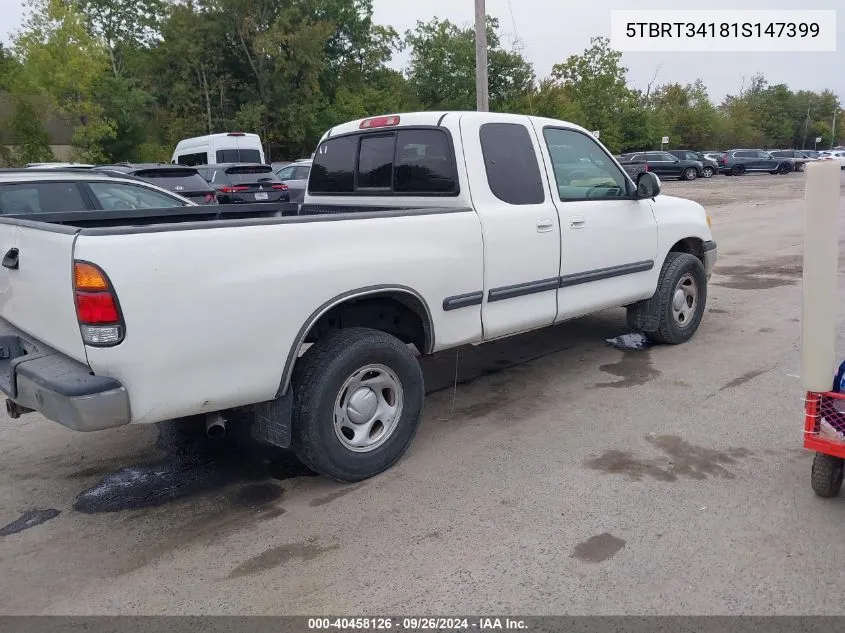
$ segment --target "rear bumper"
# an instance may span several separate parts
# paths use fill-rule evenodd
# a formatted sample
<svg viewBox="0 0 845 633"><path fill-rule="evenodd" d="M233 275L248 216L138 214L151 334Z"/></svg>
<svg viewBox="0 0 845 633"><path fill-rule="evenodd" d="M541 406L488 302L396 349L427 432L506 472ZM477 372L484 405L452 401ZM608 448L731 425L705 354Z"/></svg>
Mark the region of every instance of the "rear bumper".
<svg viewBox="0 0 845 633"><path fill-rule="evenodd" d="M718 249L715 241L708 241L703 243L703 255L705 272L708 278L710 277L717 258Z"/></svg>
<svg viewBox="0 0 845 633"><path fill-rule="evenodd" d="M45 417L77 431L95 431L127 424L132 420L127 390L116 380L92 374L89 367L68 357L30 337L4 320L0 319L0 390L19 407L39 412Z"/></svg>

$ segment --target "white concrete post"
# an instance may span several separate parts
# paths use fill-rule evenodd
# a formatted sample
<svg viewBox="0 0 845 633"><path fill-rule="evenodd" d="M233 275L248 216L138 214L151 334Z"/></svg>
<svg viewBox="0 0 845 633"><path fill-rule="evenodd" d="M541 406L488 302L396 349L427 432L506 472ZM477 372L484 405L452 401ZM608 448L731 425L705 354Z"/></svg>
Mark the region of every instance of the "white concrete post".
<svg viewBox="0 0 845 633"><path fill-rule="evenodd" d="M802 386L806 391L819 392L829 391L832 385L836 361L837 286L839 239L838 221L840 198L840 180L841 170L838 161L817 161L806 165L805 198L805 226L803 271L802 359Z"/></svg>

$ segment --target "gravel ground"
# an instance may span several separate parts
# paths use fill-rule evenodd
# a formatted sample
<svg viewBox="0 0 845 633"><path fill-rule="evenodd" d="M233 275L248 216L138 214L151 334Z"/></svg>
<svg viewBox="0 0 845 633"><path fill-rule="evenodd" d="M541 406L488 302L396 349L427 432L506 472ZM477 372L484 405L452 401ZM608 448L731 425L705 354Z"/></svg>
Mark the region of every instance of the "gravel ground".
<svg viewBox="0 0 845 633"><path fill-rule="evenodd" d="M0 421L0 527L0 612L4 614L454 614L458 613L585 614L843 614L845 543L830 530L845 519L845 499L820 500L810 491L810 455L802 450L802 394L799 386L803 173L665 183L665 193L693 198L709 207L721 253L699 334L685 346L618 350L604 340L626 333L623 310L613 310L541 331L461 352L455 390L455 351L425 361L429 394L423 425L408 455L388 473L356 485L343 485L315 477L276 452L185 440L165 427L143 426L79 435L35 416Z"/></svg>

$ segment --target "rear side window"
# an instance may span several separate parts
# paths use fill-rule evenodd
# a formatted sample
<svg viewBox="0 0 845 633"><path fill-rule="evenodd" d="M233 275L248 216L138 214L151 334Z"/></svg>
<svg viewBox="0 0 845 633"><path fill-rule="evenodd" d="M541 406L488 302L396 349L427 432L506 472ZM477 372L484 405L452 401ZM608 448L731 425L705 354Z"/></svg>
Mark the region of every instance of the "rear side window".
<svg viewBox="0 0 845 633"><path fill-rule="evenodd" d="M307 180L309 177L311 167L306 166L298 167L294 171L292 179L295 180Z"/></svg>
<svg viewBox="0 0 845 633"><path fill-rule="evenodd" d="M226 149L224 150L217 150L216 155L216 163L261 163L262 159L259 151L254 149Z"/></svg>
<svg viewBox="0 0 845 633"><path fill-rule="evenodd" d="M208 163L207 152L201 152L199 153L187 154L181 155L177 157L177 164L191 166L204 165Z"/></svg>
<svg viewBox="0 0 845 633"><path fill-rule="evenodd" d="M142 186L124 183L90 182L89 187L102 208L106 210L123 210L165 208L187 206L186 203L168 195Z"/></svg>
<svg viewBox="0 0 845 633"><path fill-rule="evenodd" d="M328 140L321 144L316 153L309 182L309 191L327 194L354 193L354 174L358 140L358 136L346 136Z"/></svg>
<svg viewBox="0 0 845 633"><path fill-rule="evenodd" d="M299 169L310 169L309 192L321 194L352 194L358 192L364 195L384 194L411 195L456 195L458 191L452 151L447 135L440 129L401 129L392 133L356 134L327 140L318 147L312 167L297 168L296 179L300 178Z"/></svg>
<svg viewBox="0 0 845 633"><path fill-rule="evenodd" d="M504 202L514 205L541 204L545 199L541 177L535 151L528 131L523 125L508 123L489 123L482 126L480 130L480 140L489 187L495 196Z"/></svg>
<svg viewBox="0 0 845 633"><path fill-rule="evenodd" d="M746 151L739 151L734 153L734 156L740 158L756 158L757 156L756 152Z"/></svg>
<svg viewBox="0 0 845 633"><path fill-rule="evenodd" d="M34 182L30 183L10 184L0 185L0 214L50 213L55 212L88 210L89 206L84 201L75 182Z"/></svg>

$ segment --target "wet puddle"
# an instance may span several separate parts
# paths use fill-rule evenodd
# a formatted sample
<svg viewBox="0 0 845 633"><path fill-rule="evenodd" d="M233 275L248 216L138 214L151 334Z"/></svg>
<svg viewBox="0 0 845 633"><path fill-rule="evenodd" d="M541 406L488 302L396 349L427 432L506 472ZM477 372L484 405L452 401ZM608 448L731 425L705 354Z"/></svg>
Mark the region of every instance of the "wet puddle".
<svg viewBox="0 0 845 633"><path fill-rule="evenodd" d="M167 457L155 463L122 468L105 476L95 485L79 494L73 506L75 510L89 514L155 507L204 493L218 491L233 484L243 484L226 496L231 505L249 508L261 507L280 499L284 491L276 481L316 474L298 461L292 454L254 441L248 438L228 438L221 440L210 440L199 432L192 433L162 425L157 446L167 451Z"/></svg>
<svg viewBox="0 0 845 633"><path fill-rule="evenodd" d="M627 388L642 385L659 376L661 372L652 366L649 350L654 344L643 334L636 331L605 340L611 346L623 352L622 358L616 362L605 364L599 367L602 371L619 379L614 381L595 383L595 387Z"/></svg>

